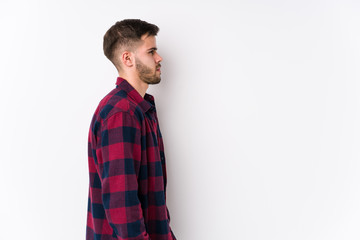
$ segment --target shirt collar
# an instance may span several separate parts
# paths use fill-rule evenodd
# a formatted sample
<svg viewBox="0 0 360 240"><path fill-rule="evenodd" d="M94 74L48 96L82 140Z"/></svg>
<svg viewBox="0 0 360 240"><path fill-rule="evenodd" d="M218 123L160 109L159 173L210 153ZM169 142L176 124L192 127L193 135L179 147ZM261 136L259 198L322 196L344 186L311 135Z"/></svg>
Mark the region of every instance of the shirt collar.
<svg viewBox="0 0 360 240"><path fill-rule="evenodd" d="M147 112L148 110L155 111L156 111L155 106L154 98L152 95L145 93L144 98L137 92L137 90L130 85L127 80L120 77L117 77L116 83L116 87L122 89L120 90L124 90L127 94L135 103L139 105L143 112Z"/></svg>

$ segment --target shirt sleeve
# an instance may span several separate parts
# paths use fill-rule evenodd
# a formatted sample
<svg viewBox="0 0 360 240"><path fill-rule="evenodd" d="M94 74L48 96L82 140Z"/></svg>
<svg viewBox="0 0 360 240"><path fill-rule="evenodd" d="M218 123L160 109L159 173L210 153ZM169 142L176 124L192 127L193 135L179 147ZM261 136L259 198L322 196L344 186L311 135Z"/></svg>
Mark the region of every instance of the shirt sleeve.
<svg viewBox="0 0 360 240"><path fill-rule="evenodd" d="M138 196L138 186L137 175L141 160L141 131L140 126L136 118L128 112L120 112L111 116L102 123L101 130L100 145L97 155L99 160L98 169L101 182L102 200L106 217L115 234L117 239L146 240L150 239L145 227L142 209Z"/></svg>

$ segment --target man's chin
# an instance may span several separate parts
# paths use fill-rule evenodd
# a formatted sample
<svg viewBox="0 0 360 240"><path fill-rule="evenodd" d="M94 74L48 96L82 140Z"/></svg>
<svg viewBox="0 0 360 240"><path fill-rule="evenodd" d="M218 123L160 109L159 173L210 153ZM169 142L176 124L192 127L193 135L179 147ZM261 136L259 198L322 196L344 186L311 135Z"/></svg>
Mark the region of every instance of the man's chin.
<svg viewBox="0 0 360 240"><path fill-rule="evenodd" d="M156 78L154 79L143 79L143 83L144 82L148 84L153 85L160 83L161 79L162 78Z"/></svg>
<svg viewBox="0 0 360 240"><path fill-rule="evenodd" d="M155 85L160 83L161 81L161 79L157 79L157 80L150 83L150 84Z"/></svg>
<svg viewBox="0 0 360 240"><path fill-rule="evenodd" d="M154 85L160 83L161 79L160 75L159 77L155 77L149 81L149 85L150 84Z"/></svg>

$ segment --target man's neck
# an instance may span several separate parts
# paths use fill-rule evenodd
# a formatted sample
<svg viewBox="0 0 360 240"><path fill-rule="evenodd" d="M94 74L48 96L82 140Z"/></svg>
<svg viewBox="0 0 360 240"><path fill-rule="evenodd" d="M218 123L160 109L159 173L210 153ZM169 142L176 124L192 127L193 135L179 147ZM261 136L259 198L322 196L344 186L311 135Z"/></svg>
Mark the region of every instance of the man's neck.
<svg viewBox="0 0 360 240"><path fill-rule="evenodd" d="M144 98L146 92L148 88L148 84L142 81L137 77L125 76L127 75L121 74L119 72L119 77L123 78L123 79L127 80L130 85Z"/></svg>

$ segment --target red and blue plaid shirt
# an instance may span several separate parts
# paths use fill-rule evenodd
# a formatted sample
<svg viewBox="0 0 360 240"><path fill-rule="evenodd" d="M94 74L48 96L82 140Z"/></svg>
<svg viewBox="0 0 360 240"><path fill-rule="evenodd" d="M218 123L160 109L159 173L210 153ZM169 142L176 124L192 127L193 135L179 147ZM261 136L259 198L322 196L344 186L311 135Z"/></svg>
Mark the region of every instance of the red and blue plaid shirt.
<svg viewBox="0 0 360 240"><path fill-rule="evenodd" d="M145 94L144 98L123 78L117 77L116 87L101 100L96 110L91 122L88 139L89 192L86 239L91 240L129 239L134 240L142 239L161 240L171 240L176 239L169 226L170 218L166 203L166 168L163 142L159 127L155 106L154 99L151 95Z"/></svg>

